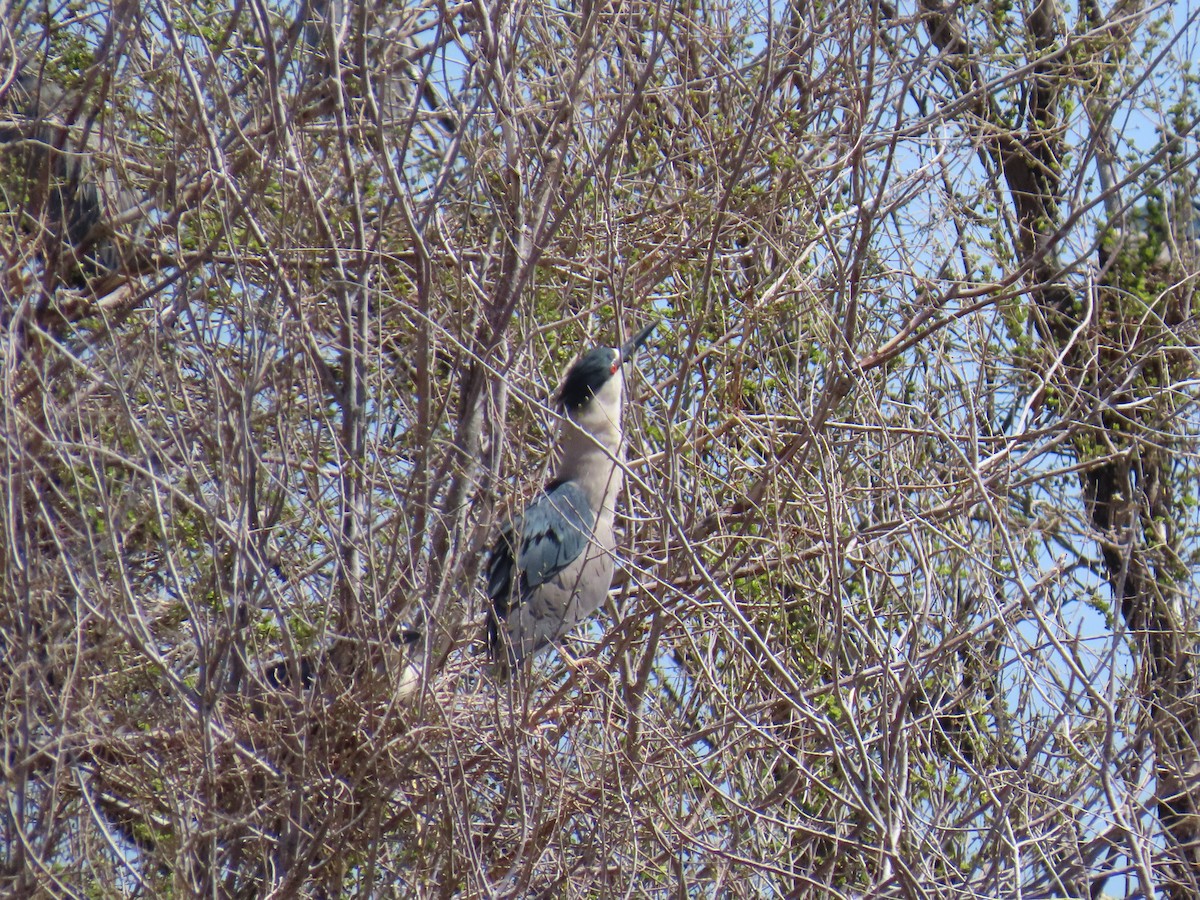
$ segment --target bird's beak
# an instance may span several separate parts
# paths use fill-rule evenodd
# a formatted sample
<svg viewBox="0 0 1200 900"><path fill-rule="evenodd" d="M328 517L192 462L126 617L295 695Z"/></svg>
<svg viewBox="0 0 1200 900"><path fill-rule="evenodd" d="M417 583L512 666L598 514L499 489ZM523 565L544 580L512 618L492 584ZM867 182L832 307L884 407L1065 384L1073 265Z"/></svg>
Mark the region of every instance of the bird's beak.
<svg viewBox="0 0 1200 900"><path fill-rule="evenodd" d="M653 331L658 326L658 321L653 321L638 332L620 348L620 359L622 363L626 363L630 361L640 347L642 347Z"/></svg>

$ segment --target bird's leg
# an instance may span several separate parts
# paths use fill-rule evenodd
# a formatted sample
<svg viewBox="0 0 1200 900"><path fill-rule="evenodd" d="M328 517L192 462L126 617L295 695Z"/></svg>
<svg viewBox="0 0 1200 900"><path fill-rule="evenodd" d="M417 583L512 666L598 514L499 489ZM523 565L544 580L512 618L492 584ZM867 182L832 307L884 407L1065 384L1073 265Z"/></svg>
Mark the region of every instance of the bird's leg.
<svg viewBox="0 0 1200 900"><path fill-rule="evenodd" d="M596 674L603 670L603 665L593 656L578 657L572 654L566 645L560 644L557 649L564 664L574 679L582 681L586 675L589 680Z"/></svg>

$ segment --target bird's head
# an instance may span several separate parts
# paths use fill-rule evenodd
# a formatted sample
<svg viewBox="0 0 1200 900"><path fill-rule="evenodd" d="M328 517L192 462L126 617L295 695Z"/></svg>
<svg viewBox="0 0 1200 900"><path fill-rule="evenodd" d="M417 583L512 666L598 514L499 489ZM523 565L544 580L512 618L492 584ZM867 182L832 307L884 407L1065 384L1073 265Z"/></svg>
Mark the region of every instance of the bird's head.
<svg viewBox="0 0 1200 900"><path fill-rule="evenodd" d="M631 360L658 323L652 323L642 329L620 348L598 347L588 352L572 365L565 376L557 398L569 417L582 424L594 410L602 411L610 421L618 421L623 394L623 366Z"/></svg>

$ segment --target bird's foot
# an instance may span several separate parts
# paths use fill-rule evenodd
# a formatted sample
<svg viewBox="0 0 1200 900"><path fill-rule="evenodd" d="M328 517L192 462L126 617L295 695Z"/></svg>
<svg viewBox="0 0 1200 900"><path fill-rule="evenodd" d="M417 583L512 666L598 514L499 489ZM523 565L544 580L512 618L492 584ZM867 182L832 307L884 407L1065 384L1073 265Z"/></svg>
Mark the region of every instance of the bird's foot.
<svg viewBox="0 0 1200 900"><path fill-rule="evenodd" d="M599 660L592 656L577 657L564 647L559 646L559 651L561 659L572 677L576 680L582 682L585 678L589 680L601 672L603 668Z"/></svg>

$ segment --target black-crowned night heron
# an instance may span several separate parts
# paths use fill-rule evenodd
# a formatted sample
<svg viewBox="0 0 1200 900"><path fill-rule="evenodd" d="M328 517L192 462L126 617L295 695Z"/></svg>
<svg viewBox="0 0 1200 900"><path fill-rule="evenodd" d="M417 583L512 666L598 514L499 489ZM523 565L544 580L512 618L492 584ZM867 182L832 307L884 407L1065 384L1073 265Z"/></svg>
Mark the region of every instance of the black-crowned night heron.
<svg viewBox="0 0 1200 900"><path fill-rule="evenodd" d="M490 649L501 667L514 665L546 648L595 611L607 596L614 570L615 535L614 530L615 503L623 481L621 416L624 398L623 364L627 364L655 328L651 323L620 348L601 347L591 350L569 368L556 399L565 413L556 477L522 514L503 527L485 567L489 600L488 633Z"/></svg>
<svg viewBox="0 0 1200 900"><path fill-rule="evenodd" d="M119 186L111 169L96 170L92 158L100 143L99 129L90 127L95 111L89 100L44 78L42 72L33 67L17 73L8 83L0 75L0 145L17 145L19 163L3 173L7 201L22 205L26 219L51 225L63 249L69 249L76 270L63 273L67 283L80 287L89 277L115 271L121 257L111 233L110 218L120 211L137 207L138 200L132 193Z"/></svg>

